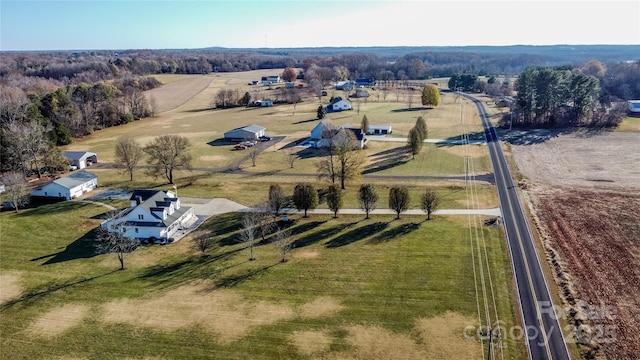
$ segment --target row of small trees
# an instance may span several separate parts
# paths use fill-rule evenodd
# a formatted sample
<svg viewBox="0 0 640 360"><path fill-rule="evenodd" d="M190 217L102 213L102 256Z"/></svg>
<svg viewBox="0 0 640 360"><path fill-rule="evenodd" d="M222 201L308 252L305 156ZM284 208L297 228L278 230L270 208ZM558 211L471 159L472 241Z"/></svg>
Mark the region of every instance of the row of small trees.
<svg viewBox="0 0 640 360"><path fill-rule="evenodd" d="M308 211L317 208L319 201L318 191L312 183L297 183L290 197L286 195L280 185L274 184L269 187L268 199L243 213L241 223L241 229L238 235L238 241L246 243L249 250L249 260L255 260L254 249L259 242L266 243L272 243L278 250L281 262L286 262L286 254L293 247L290 240L291 230L280 224L278 218L281 212L286 208L292 206L298 210L304 212L304 218L308 217ZM404 187L392 187L389 191L389 201L388 205L396 214L396 219L400 219L400 214L408 209L411 201L408 189ZM361 208L365 211L366 219L369 219L369 214L376 208L379 197L376 187L372 184L364 184L359 187L358 197ZM440 203L440 197L434 189L426 188L421 196L419 205L427 215L427 220L431 220L431 215L438 207ZM338 185L331 184L326 191L326 201L329 209L333 212L335 218L343 206L344 202L343 192ZM205 256L207 250L211 244L213 234L202 231L193 235L193 245Z"/></svg>

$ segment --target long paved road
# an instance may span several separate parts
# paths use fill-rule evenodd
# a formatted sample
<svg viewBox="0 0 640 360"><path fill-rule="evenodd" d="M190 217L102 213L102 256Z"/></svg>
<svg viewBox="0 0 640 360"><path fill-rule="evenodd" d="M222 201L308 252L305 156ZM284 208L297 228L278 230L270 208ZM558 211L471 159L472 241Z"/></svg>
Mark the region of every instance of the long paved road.
<svg viewBox="0 0 640 360"><path fill-rule="evenodd" d="M527 342L529 353L529 358L535 360L550 359L565 360L570 358L552 302L549 291L522 207L495 130L490 121L483 103L469 95L462 95L474 102L479 112L483 124L493 170L510 251L521 308L521 312L527 334Z"/></svg>

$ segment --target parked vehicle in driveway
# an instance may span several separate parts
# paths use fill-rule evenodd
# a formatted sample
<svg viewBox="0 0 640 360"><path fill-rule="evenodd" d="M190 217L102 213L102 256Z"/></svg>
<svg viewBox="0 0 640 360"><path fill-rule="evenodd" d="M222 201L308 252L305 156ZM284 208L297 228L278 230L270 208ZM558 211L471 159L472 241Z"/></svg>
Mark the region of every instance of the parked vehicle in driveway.
<svg viewBox="0 0 640 360"><path fill-rule="evenodd" d="M260 141L270 141L271 139L271 137L264 135L260 137Z"/></svg>
<svg viewBox="0 0 640 360"><path fill-rule="evenodd" d="M247 147L249 147L253 146L257 143L254 141L246 141L240 144Z"/></svg>
<svg viewBox="0 0 640 360"><path fill-rule="evenodd" d="M242 144L237 144L239 145L235 145L233 149L236 150L243 150L247 148L246 146Z"/></svg>

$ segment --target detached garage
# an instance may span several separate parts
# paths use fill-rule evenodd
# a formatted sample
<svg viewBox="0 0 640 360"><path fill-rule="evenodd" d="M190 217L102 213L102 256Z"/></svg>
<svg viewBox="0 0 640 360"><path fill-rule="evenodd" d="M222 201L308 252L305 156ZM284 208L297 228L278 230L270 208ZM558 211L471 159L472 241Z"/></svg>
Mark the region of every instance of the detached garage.
<svg viewBox="0 0 640 360"><path fill-rule="evenodd" d="M238 141L255 140L259 140L260 137L265 135L265 128L257 125L250 125L248 126L242 127L230 130L224 133L224 139L227 141Z"/></svg>
<svg viewBox="0 0 640 360"><path fill-rule="evenodd" d="M31 193L32 197L50 198L64 200L70 200L94 189L98 187L97 176L85 170L75 172L65 177L60 178L46 184L35 187Z"/></svg>
<svg viewBox="0 0 640 360"><path fill-rule="evenodd" d="M62 151L61 153L63 157L64 157L70 161L70 165L73 165L77 167L77 169L83 169L93 163L97 163L97 154L91 152L79 151Z"/></svg>

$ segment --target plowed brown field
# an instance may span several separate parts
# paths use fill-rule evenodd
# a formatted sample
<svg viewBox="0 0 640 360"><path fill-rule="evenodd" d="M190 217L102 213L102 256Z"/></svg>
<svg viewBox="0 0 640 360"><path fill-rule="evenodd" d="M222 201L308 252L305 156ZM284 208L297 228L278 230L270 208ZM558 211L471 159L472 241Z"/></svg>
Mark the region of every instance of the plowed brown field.
<svg viewBox="0 0 640 360"><path fill-rule="evenodd" d="M640 202L640 133L609 133L589 137L578 134L556 136L531 145L513 145L513 155L519 170L527 179L526 195L544 245L547 258L566 306L573 333L567 331L567 339L582 342L580 349L585 358L628 359L640 359Z"/></svg>
<svg viewBox="0 0 640 360"><path fill-rule="evenodd" d="M587 324L592 332L577 332L583 340L598 343L601 351L608 359L637 359L640 355L640 333L637 328L640 323L640 213L640 194L625 191L564 189L535 195L534 207L548 241L548 245L553 252L550 257L557 273L560 286L573 315L575 325Z"/></svg>

